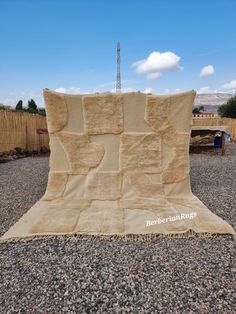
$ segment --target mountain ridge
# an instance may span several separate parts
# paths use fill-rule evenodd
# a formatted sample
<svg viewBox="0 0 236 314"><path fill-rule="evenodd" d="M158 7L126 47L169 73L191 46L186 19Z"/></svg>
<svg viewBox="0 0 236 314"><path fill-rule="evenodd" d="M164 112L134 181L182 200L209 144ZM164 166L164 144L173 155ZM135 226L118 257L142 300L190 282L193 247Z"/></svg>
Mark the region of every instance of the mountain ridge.
<svg viewBox="0 0 236 314"><path fill-rule="evenodd" d="M229 98L233 97L233 94L229 93L209 93L205 94L197 94L195 99L194 106L204 106L206 110L207 109L214 110L218 109L219 106L225 103L226 103Z"/></svg>

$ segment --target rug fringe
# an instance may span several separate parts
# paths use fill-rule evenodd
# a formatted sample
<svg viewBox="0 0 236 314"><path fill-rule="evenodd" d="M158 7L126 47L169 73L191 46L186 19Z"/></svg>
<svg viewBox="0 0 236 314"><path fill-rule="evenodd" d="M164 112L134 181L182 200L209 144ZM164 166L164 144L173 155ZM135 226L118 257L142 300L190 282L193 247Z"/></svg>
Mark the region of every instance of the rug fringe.
<svg viewBox="0 0 236 314"><path fill-rule="evenodd" d="M149 242L158 239L178 239L180 240L185 239L208 238L215 238L221 236L228 236L233 237L234 241L236 241L236 235L229 234L207 233L209 232L198 233L192 230L183 233L167 234L135 234L91 234L79 233L60 235L34 235L23 238L0 239L0 243L16 243L21 242L25 243L31 241L43 240L48 239L58 239L62 240L67 239L70 241L87 241L88 239L93 242L98 239L103 240L111 240L129 242Z"/></svg>

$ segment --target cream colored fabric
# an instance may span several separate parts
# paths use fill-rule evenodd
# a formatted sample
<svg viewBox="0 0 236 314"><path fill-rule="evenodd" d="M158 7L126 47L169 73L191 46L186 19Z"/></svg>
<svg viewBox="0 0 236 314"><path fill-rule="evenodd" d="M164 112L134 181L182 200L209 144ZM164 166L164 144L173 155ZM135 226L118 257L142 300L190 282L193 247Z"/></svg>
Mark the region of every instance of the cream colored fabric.
<svg viewBox="0 0 236 314"><path fill-rule="evenodd" d="M191 191L189 176L189 155L188 151L191 125L192 107L195 95L194 91L173 95L164 96L148 95L140 93L81 95L68 95L44 90L51 150L50 161L50 170L46 194L2 237L4 239L46 234L84 233L95 234L139 234L156 233L167 234L184 233L190 230L197 232L236 234L233 228L225 221L211 212Z"/></svg>

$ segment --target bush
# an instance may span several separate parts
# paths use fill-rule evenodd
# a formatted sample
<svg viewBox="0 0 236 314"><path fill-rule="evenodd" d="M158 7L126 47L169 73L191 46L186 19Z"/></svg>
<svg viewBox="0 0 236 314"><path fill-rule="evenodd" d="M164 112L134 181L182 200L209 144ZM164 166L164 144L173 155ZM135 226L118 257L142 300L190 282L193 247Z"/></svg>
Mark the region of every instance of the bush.
<svg viewBox="0 0 236 314"><path fill-rule="evenodd" d="M218 113L221 117L225 117L232 118L236 119L236 96L234 96L229 99L226 104L221 105L218 109Z"/></svg>
<svg viewBox="0 0 236 314"><path fill-rule="evenodd" d="M45 108L38 108L38 114L43 115L41 116L46 116L46 113Z"/></svg>

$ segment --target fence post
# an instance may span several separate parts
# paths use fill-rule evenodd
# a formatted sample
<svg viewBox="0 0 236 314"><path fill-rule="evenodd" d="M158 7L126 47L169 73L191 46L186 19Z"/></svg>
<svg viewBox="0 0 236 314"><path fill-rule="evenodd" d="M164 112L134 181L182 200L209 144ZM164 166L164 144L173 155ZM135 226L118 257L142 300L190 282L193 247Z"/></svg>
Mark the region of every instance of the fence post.
<svg viewBox="0 0 236 314"><path fill-rule="evenodd" d="M27 121L26 119L25 132L25 149L28 150L28 132L27 125Z"/></svg>
<svg viewBox="0 0 236 314"><path fill-rule="evenodd" d="M222 142L221 155L225 155L225 132L222 131Z"/></svg>
<svg viewBox="0 0 236 314"><path fill-rule="evenodd" d="M40 135L41 134L37 133L37 140L38 138L37 144L38 148L37 146L38 150L37 148L38 152L38 155L40 155Z"/></svg>

